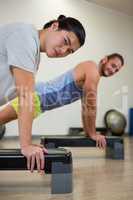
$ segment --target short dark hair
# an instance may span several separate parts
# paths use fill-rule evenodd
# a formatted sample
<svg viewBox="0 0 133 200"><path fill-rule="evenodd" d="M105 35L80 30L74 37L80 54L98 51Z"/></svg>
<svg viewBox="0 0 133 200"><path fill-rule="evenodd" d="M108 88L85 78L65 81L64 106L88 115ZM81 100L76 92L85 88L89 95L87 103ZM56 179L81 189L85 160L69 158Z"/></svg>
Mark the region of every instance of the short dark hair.
<svg viewBox="0 0 133 200"><path fill-rule="evenodd" d="M77 37L79 41L81 47L85 42L85 39L86 35L85 30L82 24L81 23L81 22L74 18L70 17L65 17L64 15L60 15L57 19L58 20L54 20L50 21L43 26L43 29L45 29L51 26L54 22L58 22L59 24L59 30L61 30L72 31Z"/></svg>
<svg viewBox="0 0 133 200"><path fill-rule="evenodd" d="M114 54L107 55L108 60L118 57L116 58L119 58L123 67L124 63L124 59L122 55L118 53L112 53Z"/></svg>

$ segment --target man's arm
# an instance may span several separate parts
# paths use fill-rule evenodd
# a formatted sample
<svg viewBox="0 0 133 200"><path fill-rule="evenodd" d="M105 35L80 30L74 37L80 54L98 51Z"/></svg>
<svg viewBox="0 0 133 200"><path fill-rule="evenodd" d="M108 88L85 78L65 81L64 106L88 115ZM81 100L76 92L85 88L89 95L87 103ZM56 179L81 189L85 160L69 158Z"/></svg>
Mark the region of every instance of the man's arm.
<svg viewBox="0 0 133 200"><path fill-rule="evenodd" d="M38 172L39 171L44 168L44 154L43 156L44 150L38 145L33 145L32 142L32 124L33 120L34 104L34 98L33 94L34 90L34 77L33 73L20 69L16 67L12 67L12 72L15 78L16 87L19 101L19 112L18 116L19 130L20 144L23 155L25 155L27 158L27 167L32 171L33 171L35 163L36 160Z"/></svg>
<svg viewBox="0 0 133 200"><path fill-rule="evenodd" d="M95 128L96 116L96 103L95 90L94 92L91 88L87 91L84 91L84 95L82 99L82 116L83 124L85 131L87 135L87 136L91 137L91 136L96 134Z"/></svg>
<svg viewBox="0 0 133 200"><path fill-rule="evenodd" d="M96 71L95 69L96 68L92 66L92 69L87 72L86 73L85 81L84 86L84 95L82 99L82 117L83 125L86 135L92 139L96 140L97 146L105 148L106 142L105 137L101 135L96 133L96 121L97 103L97 88L99 80L99 76Z"/></svg>

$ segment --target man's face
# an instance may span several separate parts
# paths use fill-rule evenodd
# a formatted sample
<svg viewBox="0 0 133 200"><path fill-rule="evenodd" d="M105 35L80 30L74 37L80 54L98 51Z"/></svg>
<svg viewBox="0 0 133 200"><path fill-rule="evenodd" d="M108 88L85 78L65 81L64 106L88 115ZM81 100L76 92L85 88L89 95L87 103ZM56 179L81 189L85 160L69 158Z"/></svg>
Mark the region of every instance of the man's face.
<svg viewBox="0 0 133 200"><path fill-rule="evenodd" d="M108 77L113 75L117 72L122 68L122 64L120 59L117 57L113 57L115 58L112 58L108 60L107 58L102 60L101 62L102 76Z"/></svg>
<svg viewBox="0 0 133 200"><path fill-rule="evenodd" d="M80 46L79 41L77 37L73 32L69 32L65 30L57 30L51 29L47 35L45 39L45 51L48 57L64 57L70 54L75 52L76 50L80 48Z"/></svg>

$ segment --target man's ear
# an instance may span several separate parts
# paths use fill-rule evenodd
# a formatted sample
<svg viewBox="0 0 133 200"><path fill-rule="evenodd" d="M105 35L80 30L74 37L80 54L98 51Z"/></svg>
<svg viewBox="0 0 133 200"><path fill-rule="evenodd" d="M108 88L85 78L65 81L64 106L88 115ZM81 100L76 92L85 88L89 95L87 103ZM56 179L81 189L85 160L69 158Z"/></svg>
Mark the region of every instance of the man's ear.
<svg viewBox="0 0 133 200"><path fill-rule="evenodd" d="M102 64L105 64L108 60L107 56L105 56L101 61Z"/></svg>
<svg viewBox="0 0 133 200"><path fill-rule="evenodd" d="M53 22L51 26L50 27L53 31L57 31L59 26L59 22Z"/></svg>

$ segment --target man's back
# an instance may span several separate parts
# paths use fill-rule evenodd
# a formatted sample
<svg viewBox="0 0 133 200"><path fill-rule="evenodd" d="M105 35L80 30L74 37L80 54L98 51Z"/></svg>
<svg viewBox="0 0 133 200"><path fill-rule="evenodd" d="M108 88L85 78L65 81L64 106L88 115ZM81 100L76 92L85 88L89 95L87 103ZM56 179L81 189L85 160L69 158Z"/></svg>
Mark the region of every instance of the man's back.
<svg viewBox="0 0 133 200"><path fill-rule="evenodd" d="M81 98L83 94L83 90L76 85L74 78L74 69L72 69L63 74L51 81L45 82L47 83L43 82L37 83L36 88L37 91L41 99L43 112L44 111L47 110L55 109L54 108L60 107L64 105L69 104Z"/></svg>
<svg viewBox="0 0 133 200"><path fill-rule="evenodd" d="M37 71L37 67L39 62L39 39L38 34L34 27L32 25L21 23L14 23L12 24L4 25L0 26L0 78L0 105L4 104L9 100L13 99L16 95L15 90L16 92L14 80L11 70L11 65L34 73Z"/></svg>

